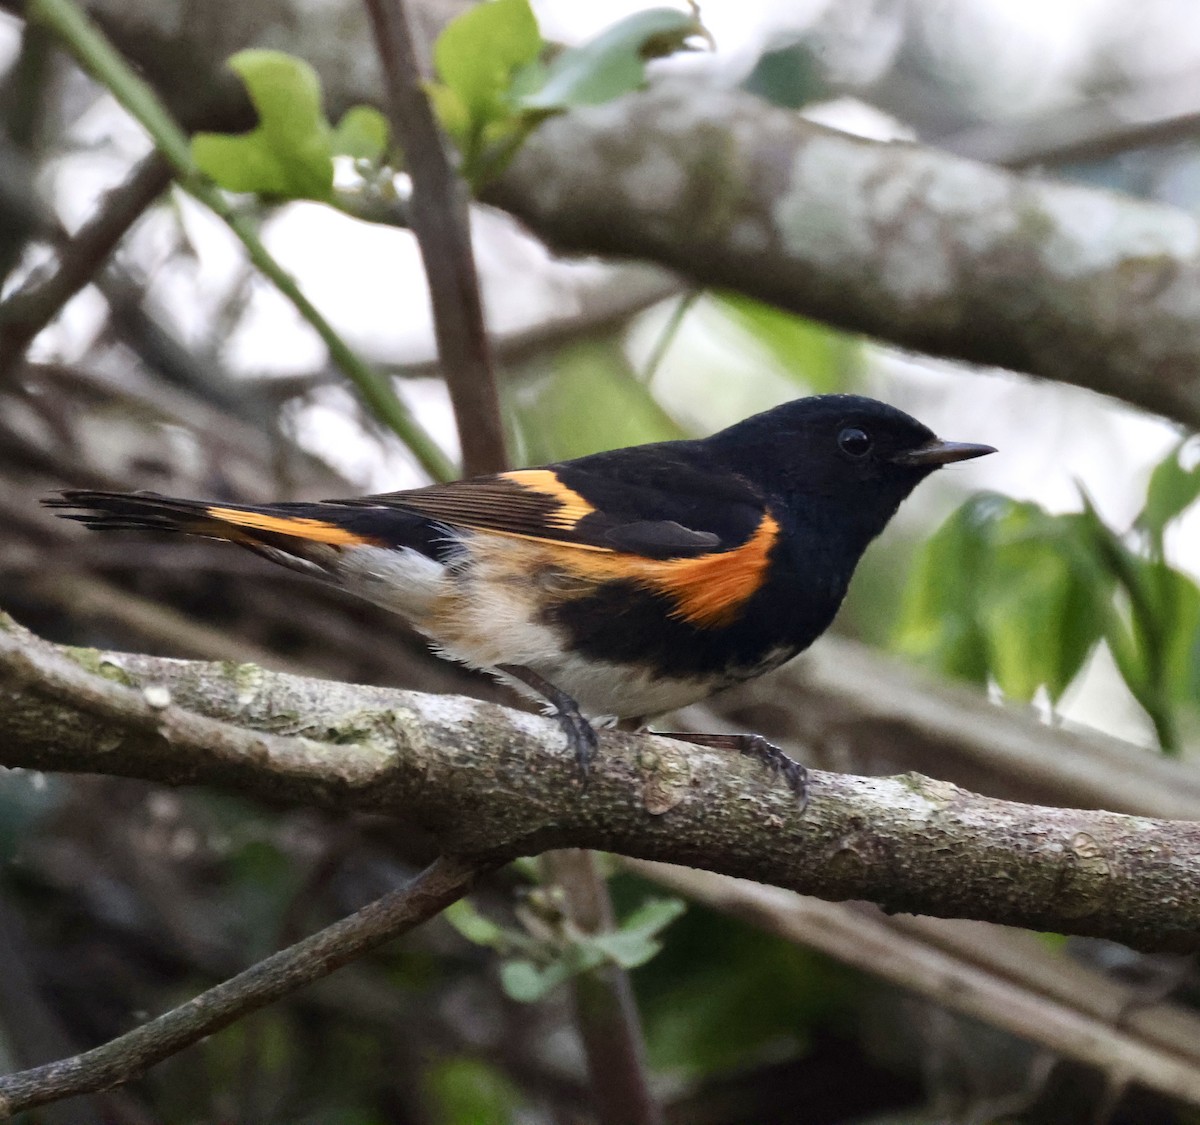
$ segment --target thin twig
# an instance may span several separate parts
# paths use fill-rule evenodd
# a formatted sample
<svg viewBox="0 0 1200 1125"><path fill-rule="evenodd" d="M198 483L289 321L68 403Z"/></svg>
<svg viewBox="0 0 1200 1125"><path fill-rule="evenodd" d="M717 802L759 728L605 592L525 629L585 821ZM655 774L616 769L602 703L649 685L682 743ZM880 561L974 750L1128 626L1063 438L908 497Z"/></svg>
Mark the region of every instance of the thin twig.
<svg viewBox="0 0 1200 1125"><path fill-rule="evenodd" d="M71 297L97 275L124 235L166 189L172 178L171 168L156 150L140 162L125 181L112 190L101 200L91 218L60 250L57 269L48 277L34 275L0 305L0 379L4 378L37 334L49 324Z"/></svg>
<svg viewBox="0 0 1200 1125"><path fill-rule="evenodd" d="M640 1018L628 973L615 963L594 969L574 979L574 1001L577 1022L584 1045L595 1113L601 1125L658 1125L664 1117L648 1086L646 1057ZM574 927L587 934L611 931L616 924L607 885L598 868L595 852L572 849L546 853L543 870L563 889L565 914Z"/></svg>
<svg viewBox="0 0 1200 1125"><path fill-rule="evenodd" d="M466 187L452 169L428 100L420 84L420 71L403 0L366 0L385 75L389 116L413 182L411 217L429 281L440 364L452 398L462 444L464 467L468 473L495 472L507 467L503 427L471 243ZM601 1125L656 1125L662 1116L650 1091L641 1025L627 973L615 963L582 975L573 982L576 1014L588 1061L593 1099ZM606 884L591 854L584 851L547 855L544 869L561 890L567 915L585 933L612 929L614 918Z"/></svg>
<svg viewBox="0 0 1200 1125"><path fill-rule="evenodd" d="M444 480L458 475L455 467L394 392L389 382L381 377L352 350L264 246L251 220L234 208L222 192L193 166L187 137L155 95L72 0L31 0L28 15L48 25L79 63L113 94L147 131L185 189L216 214L240 240L254 266L275 285L320 336L335 363L347 374L374 413L403 440L423 468L433 477Z"/></svg>
<svg viewBox="0 0 1200 1125"><path fill-rule="evenodd" d="M691 289L683 294L673 308L663 328L656 339L652 350L640 375L640 380L647 388L652 383L665 357L676 337L684 319L702 293L702 289Z"/></svg>
<svg viewBox="0 0 1200 1125"><path fill-rule="evenodd" d="M1200 131L1200 100L1197 95L1194 69L1135 83L1130 87L1041 115L994 120L930 139L932 144L949 152L1015 169L1102 162L1128 151L1192 141Z"/></svg>
<svg viewBox="0 0 1200 1125"><path fill-rule="evenodd" d="M430 919L467 893L482 869L449 857L441 857L403 889L391 892L371 904L132 1031L90 1051L57 1062L0 1078L0 1116L7 1117L28 1108L78 1094L110 1089L141 1075L150 1067L240 1018L329 974L358 957Z"/></svg>
<svg viewBox="0 0 1200 1125"><path fill-rule="evenodd" d="M470 237L467 188L451 165L427 97L421 85L421 73L403 0L366 0L385 78L385 104L394 134L404 152L406 170L412 178L411 222L423 259L430 292L439 357L454 408L461 443L464 469L468 475L500 471L507 467L504 433Z"/></svg>
<svg viewBox="0 0 1200 1125"><path fill-rule="evenodd" d="M26 21L22 33L20 51L0 85L0 162L6 171L0 186L0 204L8 214L0 225L0 288L19 263L29 239L43 223L44 216L33 215L31 205L35 179L33 169L52 85L48 78L53 42L45 30ZM12 198L14 187L19 198Z"/></svg>

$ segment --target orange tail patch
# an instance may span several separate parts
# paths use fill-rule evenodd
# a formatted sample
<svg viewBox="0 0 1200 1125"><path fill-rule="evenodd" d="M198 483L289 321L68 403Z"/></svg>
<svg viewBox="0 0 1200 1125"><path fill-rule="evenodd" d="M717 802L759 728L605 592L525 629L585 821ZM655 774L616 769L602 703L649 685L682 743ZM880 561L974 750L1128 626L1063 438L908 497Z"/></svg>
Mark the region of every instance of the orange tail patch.
<svg viewBox="0 0 1200 1125"><path fill-rule="evenodd" d="M285 535L312 542L339 546L378 545L378 540L350 531L335 524L313 518L270 515L266 513L214 506L203 509L206 515L222 523L257 531Z"/></svg>

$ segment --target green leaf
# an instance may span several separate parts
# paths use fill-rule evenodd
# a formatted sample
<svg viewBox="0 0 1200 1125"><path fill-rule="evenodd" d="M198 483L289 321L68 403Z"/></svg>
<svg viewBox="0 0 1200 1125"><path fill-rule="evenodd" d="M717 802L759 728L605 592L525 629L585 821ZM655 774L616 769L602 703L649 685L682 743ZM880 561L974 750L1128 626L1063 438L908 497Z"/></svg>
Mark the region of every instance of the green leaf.
<svg viewBox="0 0 1200 1125"><path fill-rule="evenodd" d="M758 60L754 69L742 84L742 88L776 105L795 110L826 96L830 89L823 79L821 68L809 45L802 42L764 53Z"/></svg>
<svg viewBox="0 0 1200 1125"><path fill-rule="evenodd" d="M1043 685L1055 702L1074 678L1101 635L1111 583L1101 590L1084 576L1097 573L1092 569L1085 570L1086 531L1068 517L1051 517L1034 504L1013 504L992 529L987 581L980 592L981 616L987 635L989 672L1008 697L1028 702Z"/></svg>
<svg viewBox="0 0 1200 1125"><path fill-rule="evenodd" d="M643 86L645 82L645 61L689 49L687 41L697 35L710 40L709 33L695 15L677 9L655 8L636 13L613 25L588 42L561 52L548 65L543 83L538 90L519 99L521 108L531 112L552 113L579 106L602 104Z"/></svg>
<svg viewBox="0 0 1200 1125"><path fill-rule="evenodd" d="M508 944L505 932L502 928L485 917L467 899L461 899L450 906L443 912L443 916L459 934L474 944L492 948L503 948Z"/></svg>
<svg viewBox="0 0 1200 1125"><path fill-rule="evenodd" d="M591 936L588 941L608 959L628 970L646 963L661 951L662 943L658 934L686 911L685 903L678 899L656 899L643 904L615 931Z"/></svg>
<svg viewBox="0 0 1200 1125"><path fill-rule="evenodd" d="M531 463L546 463L613 448L684 437L683 432L633 372L623 351L617 343L585 342L562 347L543 368L530 362L527 376L510 395L507 404L516 425L522 460Z"/></svg>
<svg viewBox="0 0 1200 1125"><path fill-rule="evenodd" d="M328 200L333 182L331 131L322 111L320 82L315 72L306 62L278 51L252 49L234 54L228 64L241 78L258 113L259 125L249 133L238 135L198 133L191 142L192 157L198 168L227 190L256 193L274 198Z"/></svg>
<svg viewBox="0 0 1200 1125"><path fill-rule="evenodd" d="M894 641L895 648L947 674L982 685L988 676L988 648L985 628L979 618L977 596L986 579L987 560L993 523L1008 509L1008 499L994 494L982 494L962 506L927 540L914 565Z"/></svg>
<svg viewBox="0 0 1200 1125"><path fill-rule="evenodd" d="M334 130L331 139L331 150L333 155L348 156L356 160L364 160L376 163L383 159L387 151L390 130L386 118L377 110L370 106L358 105L347 110Z"/></svg>
<svg viewBox="0 0 1200 1125"><path fill-rule="evenodd" d="M1196 706L1200 699L1197 689L1200 684L1200 590L1191 577L1161 563L1151 563L1158 571L1156 584L1159 594L1165 642L1162 657L1162 672L1165 689L1175 707Z"/></svg>
<svg viewBox="0 0 1200 1125"><path fill-rule="evenodd" d="M500 982L505 994L518 1003L537 1003L571 975L572 969L560 959L543 968L526 959L515 959L504 962L500 968Z"/></svg>
<svg viewBox="0 0 1200 1125"><path fill-rule="evenodd" d="M505 99L516 72L535 61L542 47L539 29L528 0L490 0L474 6L452 21L439 36L434 48L434 64L440 79L461 105L467 120L473 127L480 128L489 121L511 114ZM454 122L458 130L443 118L443 125L453 134L462 130L462 122Z"/></svg>
<svg viewBox="0 0 1200 1125"><path fill-rule="evenodd" d="M646 936L655 936L685 913L687 907L684 900L672 897L648 899L622 921L619 928L622 932L642 934Z"/></svg>
<svg viewBox="0 0 1200 1125"><path fill-rule="evenodd" d="M471 115L465 102L456 91L445 85L437 83L427 83L425 88L435 115L444 132L455 141L461 150L465 145L471 126Z"/></svg>
<svg viewBox="0 0 1200 1125"><path fill-rule="evenodd" d="M1043 685L1053 701L1059 699L1105 632L1115 582L1098 545L1091 519L1081 514L1051 516L1035 504L1016 502L1000 496L982 495L962 507L927 541L911 580L896 641L898 647L947 673L982 683L991 677L1006 695L1027 702Z"/></svg>
<svg viewBox="0 0 1200 1125"><path fill-rule="evenodd" d="M814 393L828 393L844 388L857 365L860 348L853 338L821 324L737 293L725 292L714 295L715 304L722 314L766 351L780 371Z"/></svg>
<svg viewBox="0 0 1200 1125"><path fill-rule="evenodd" d="M1200 497L1200 461L1190 469L1184 469L1179 461L1187 442L1180 442L1154 469L1149 482L1145 504L1138 518L1138 525L1149 532L1161 550L1161 537L1167 525L1178 517Z"/></svg>
<svg viewBox="0 0 1200 1125"><path fill-rule="evenodd" d="M435 1125L511 1125L518 1117L522 1101L518 1091L501 1071L481 1060L459 1057L438 1062L423 1072L430 1116L422 1115L422 1119L431 1121Z"/></svg>

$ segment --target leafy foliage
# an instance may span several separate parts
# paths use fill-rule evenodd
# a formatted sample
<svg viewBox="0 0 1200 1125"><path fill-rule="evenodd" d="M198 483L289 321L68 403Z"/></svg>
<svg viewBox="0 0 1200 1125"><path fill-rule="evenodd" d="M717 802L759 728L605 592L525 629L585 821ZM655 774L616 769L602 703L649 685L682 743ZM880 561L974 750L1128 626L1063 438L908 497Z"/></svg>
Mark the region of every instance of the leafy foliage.
<svg viewBox="0 0 1200 1125"><path fill-rule="evenodd" d="M642 86L645 81L645 63L650 59L665 56L687 48L688 40L694 36L709 36L695 16L670 8L655 8L632 14L580 46L562 51L546 66L538 89L517 97L518 104L523 111L552 113L579 106L602 104Z"/></svg>
<svg viewBox="0 0 1200 1125"><path fill-rule="evenodd" d="M950 674L980 683L991 681L1012 698L1028 702L1042 688L1053 703L1059 700L1097 644L1106 643L1128 688L1153 721L1162 749L1172 753L1179 751L1179 715L1200 697L1200 591L1193 579L1165 562L1162 543L1167 529L1200 495L1200 469L1182 467L1179 445L1153 471L1143 509L1130 533L1123 535L1104 523L1085 494L1081 512L1052 515L1037 505L987 493L967 502L927 541L915 567L895 641L898 648Z"/></svg>
<svg viewBox="0 0 1200 1125"><path fill-rule="evenodd" d="M279 51L251 49L232 56L228 64L242 80L259 117L259 125L249 133L237 135L199 133L192 140L192 157L198 168L227 190L257 194L276 199L306 199L327 202L333 197L334 155L351 155L357 159L380 160L386 148L389 129L381 113L365 105L350 108L335 130L324 116L319 77L306 62Z"/></svg>
<svg viewBox="0 0 1200 1125"><path fill-rule="evenodd" d="M515 425L520 461L542 463L593 453L600 449L672 439L686 436L634 373L617 341L573 343L557 351L544 371L528 371L522 385L508 394L506 405Z"/></svg>
<svg viewBox="0 0 1200 1125"><path fill-rule="evenodd" d="M425 1080L436 1121L440 1125L455 1125L462 1122L470 1122L474 1125L507 1125L514 1120L521 1103L519 1093L499 1070L480 1061L461 1057L449 1059L432 1068Z"/></svg>
<svg viewBox="0 0 1200 1125"><path fill-rule="evenodd" d="M640 1006L645 1018L649 1051L654 1068L679 1078L728 1073L752 1068L787 1051L802 1053L814 1038L853 1023L866 990L862 978L820 955L694 903L673 927L664 952L634 978ZM614 897L619 899L627 892L646 893L640 882L626 876L613 882Z"/></svg>
<svg viewBox="0 0 1200 1125"><path fill-rule="evenodd" d="M463 13L446 28L435 45L434 58L439 80L428 88L440 122L461 153L463 174L475 188L500 172L532 129L547 117L577 106L600 104L638 88L644 83L646 60L686 49L690 38L709 35L695 15L669 8L648 9L625 18L582 45L560 51L546 63L547 45L543 43L528 0L490 0Z"/></svg>
<svg viewBox="0 0 1200 1125"><path fill-rule="evenodd" d="M774 104L791 109L798 109L827 95L830 91L820 65L809 45L802 41L763 54L743 84L743 88Z"/></svg>
<svg viewBox="0 0 1200 1125"><path fill-rule="evenodd" d="M648 899L626 917L612 933L580 934L557 916L541 897L530 896L533 909L522 912L525 930L502 927L483 916L468 900L461 900L446 911L445 917L467 940L496 950L505 957L500 969L501 985L513 1000L528 1003L538 1002L567 979L610 962L629 969L644 965L662 949L661 932L684 912L684 902L673 898Z"/></svg>
<svg viewBox="0 0 1200 1125"><path fill-rule="evenodd" d="M654 8L632 14L581 45L553 53L542 37L529 0L488 0L470 8L447 26L434 45L434 62L438 77L427 89L439 121L460 152L463 176L476 188L501 170L531 130L548 117L574 107L603 103L642 86L646 61L686 49L694 36L710 37L695 14L669 8ZM351 107L335 129L324 116L320 80L308 63L279 51L253 49L234 54L228 63L242 80L260 119L256 129L241 135L201 133L192 140L192 158L197 167L224 189L283 200L304 199L330 203L333 198L333 158L341 154L376 164L385 157L389 132L384 117L368 106Z"/></svg>

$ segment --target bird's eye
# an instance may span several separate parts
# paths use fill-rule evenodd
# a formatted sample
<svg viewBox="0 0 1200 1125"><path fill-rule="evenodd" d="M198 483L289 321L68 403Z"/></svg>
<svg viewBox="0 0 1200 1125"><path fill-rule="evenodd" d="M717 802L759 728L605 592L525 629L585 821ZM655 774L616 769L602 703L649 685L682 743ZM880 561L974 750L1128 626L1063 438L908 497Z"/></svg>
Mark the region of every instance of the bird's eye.
<svg viewBox="0 0 1200 1125"><path fill-rule="evenodd" d="M843 452L852 457L859 458L864 456L871 450L873 443L869 435L859 428L849 427L840 432L837 439L839 447Z"/></svg>

